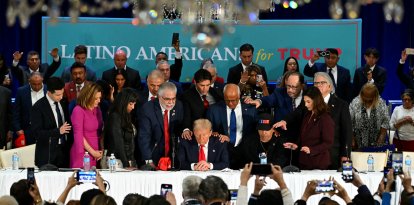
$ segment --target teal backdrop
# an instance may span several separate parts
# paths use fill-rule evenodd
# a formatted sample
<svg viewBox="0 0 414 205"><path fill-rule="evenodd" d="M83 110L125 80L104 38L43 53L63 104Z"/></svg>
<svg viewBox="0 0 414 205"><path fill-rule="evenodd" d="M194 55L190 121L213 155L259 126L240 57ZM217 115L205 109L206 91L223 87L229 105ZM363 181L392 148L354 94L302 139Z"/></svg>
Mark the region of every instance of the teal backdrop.
<svg viewBox="0 0 414 205"><path fill-rule="evenodd" d="M42 17L42 62L52 62L51 56L47 54L52 48L57 47L62 58L62 64L55 75L60 75L63 69L73 63L73 50L76 45L83 44L88 47L88 59L86 64L94 69L99 79L103 71L113 67L113 56L117 49L122 49L127 52L128 58L127 65L140 71L141 77L146 76L149 71L155 68L155 55L159 50L168 53L170 63L173 63L175 51L171 46L171 39L173 31L180 33L181 52L183 53L183 71L180 81L185 82L191 81L193 74L199 67L202 59L211 57L217 66L219 75L226 79L229 68L240 62L239 57L239 46L245 43L251 43L255 49L253 61L265 67L270 81L276 81L282 73L285 59L290 56L298 57L301 73L303 68L314 52L328 48L338 48L340 52L340 59L339 64L349 69L352 77L356 68L361 65L361 27L362 23L361 19L351 20L274 20L262 21L258 24L250 25L234 25L230 30L228 25L223 31L221 43L212 49L200 48L191 42L192 28L181 24L174 24L135 26L131 24L132 19L108 18L80 18L77 23L71 23L70 18L59 18L58 24L50 22L48 17ZM318 61L323 62L322 58Z"/></svg>

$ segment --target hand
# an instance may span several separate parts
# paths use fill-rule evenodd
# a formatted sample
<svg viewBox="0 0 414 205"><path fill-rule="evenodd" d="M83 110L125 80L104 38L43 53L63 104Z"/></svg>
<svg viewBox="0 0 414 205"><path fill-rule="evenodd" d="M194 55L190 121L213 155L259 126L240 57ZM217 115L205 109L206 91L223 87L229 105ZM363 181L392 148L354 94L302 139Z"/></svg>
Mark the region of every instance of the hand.
<svg viewBox="0 0 414 205"><path fill-rule="evenodd" d="M259 87L261 87L263 89L267 86L265 81L263 80L259 82L258 83Z"/></svg>
<svg viewBox="0 0 414 205"><path fill-rule="evenodd" d="M175 195L171 192L167 192L166 195L166 201L168 201L170 205L176 205L176 200Z"/></svg>
<svg viewBox="0 0 414 205"><path fill-rule="evenodd" d="M72 175L68 178L67 188L70 190L71 189L77 185L81 184L79 183L81 182L78 182L75 176L77 172L78 171L74 171Z"/></svg>
<svg viewBox="0 0 414 205"><path fill-rule="evenodd" d="M222 143L227 142L225 141L230 142L230 138L226 135L221 135L221 134L217 137L219 137L219 141Z"/></svg>
<svg viewBox="0 0 414 205"><path fill-rule="evenodd" d="M192 139L193 132L187 129L187 130L184 131L181 136L183 139L190 140Z"/></svg>
<svg viewBox="0 0 414 205"><path fill-rule="evenodd" d="M204 161L201 161L196 164L195 163L194 169L197 171L208 171L210 168L210 164L207 162L203 160Z"/></svg>
<svg viewBox="0 0 414 205"><path fill-rule="evenodd" d="M303 146L300 151L302 151L306 153L306 154L310 154L310 148L306 146Z"/></svg>
<svg viewBox="0 0 414 205"><path fill-rule="evenodd" d="M405 48L402 52L401 56L401 60L404 62L405 62L408 56L406 53L406 52Z"/></svg>
<svg viewBox="0 0 414 205"><path fill-rule="evenodd" d="M385 143L385 136L381 134L380 135L377 140L377 144L380 145Z"/></svg>
<svg viewBox="0 0 414 205"><path fill-rule="evenodd" d="M249 74L247 70L243 72L241 72L241 77L240 82L244 84L249 80Z"/></svg>
<svg viewBox="0 0 414 205"><path fill-rule="evenodd" d="M173 46L177 52L180 52L180 42L178 39L173 45Z"/></svg>
<svg viewBox="0 0 414 205"><path fill-rule="evenodd" d="M33 201L42 201L42 197L41 197L39 189L37 185L36 180L35 183L30 185L29 192L30 195L33 199Z"/></svg>
<svg viewBox="0 0 414 205"><path fill-rule="evenodd" d="M364 184L361 179L357 172L356 173L354 169L352 172L353 172L353 179L351 183L358 188L363 185L364 185Z"/></svg>
<svg viewBox="0 0 414 205"><path fill-rule="evenodd" d="M256 174L255 183L254 190L253 194L255 195L259 195L261 190L262 190L265 185L266 187L267 182L266 181L266 177L263 178L257 175Z"/></svg>
<svg viewBox="0 0 414 205"><path fill-rule="evenodd" d="M240 185L247 186L247 184L251 176L252 175L250 175L253 163L251 161L250 163L245 165L244 168L241 173L240 178Z"/></svg>
<svg viewBox="0 0 414 205"><path fill-rule="evenodd" d="M404 188L404 190L408 193L412 193L414 190L411 185L411 181L412 181L411 177L410 172L405 172L401 175L398 176L401 178L402 184Z"/></svg>
<svg viewBox="0 0 414 205"><path fill-rule="evenodd" d="M392 187L395 179L394 176L394 172L393 174L394 170L392 169L390 169L387 175L387 183L385 187L385 192L390 192L392 191Z"/></svg>
<svg viewBox="0 0 414 205"><path fill-rule="evenodd" d="M287 122L283 120L281 121L280 121L276 123L273 125L273 129L279 128L280 126L283 130L287 130Z"/></svg>
<svg viewBox="0 0 414 205"><path fill-rule="evenodd" d="M289 149L295 150L299 147L297 145L293 143L288 142L283 144L284 148Z"/></svg>
<svg viewBox="0 0 414 205"><path fill-rule="evenodd" d="M352 201L349 196L346 190L334 179L333 180L334 186L337 191L338 189L338 192L336 194L341 198L348 204L348 203L352 202Z"/></svg>
<svg viewBox="0 0 414 205"><path fill-rule="evenodd" d="M272 175L273 180L275 180L281 189L283 189L287 188L287 187L283 178L283 172L281 167L277 165L272 165L271 163Z"/></svg>
<svg viewBox="0 0 414 205"><path fill-rule="evenodd" d="M54 48L49 52L52 57L54 58L58 57L58 53L59 49L58 48Z"/></svg>
<svg viewBox="0 0 414 205"><path fill-rule="evenodd" d="M15 51L13 54L13 60L18 62L21 58L23 54L23 52Z"/></svg>
<svg viewBox="0 0 414 205"><path fill-rule="evenodd" d="M310 60L312 64L316 61L319 60L320 57L319 56L317 52L315 53L314 53Z"/></svg>
<svg viewBox="0 0 414 205"><path fill-rule="evenodd" d="M301 199L305 201L307 201L308 198L313 195L318 194L315 191L317 185L317 181L316 180L312 180L307 182L307 185Z"/></svg>
<svg viewBox="0 0 414 205"><path fill-rule="evenodd" d="M340 159L341 162L349 161L349 158L345 156L342 156Z"/></svg>
<svg viewBox="0 0 414 205"><path fill-rule="evenodd" d="M255 105L256 108L260 107L261 104L259 100L253 100L249 97L246 97L244 101L246 104L250 104Z"/></svg>
<svg viewBox="0 0 414 205"><path fill-rule="evenodd" d="M97 169L96 171L96 179L94 183L92 184L95 184L101 191L105 193L106 191L103 178L101 176L99 171Z"/></svg>
<svg viewBox="0 0 414 205"><path fill-rule="evenodd" d="M69 133L71 129L71 125L69 123L65 122L59 129L61 135Z"/></svg>
<svg viewBox="0 0 414 205"><path fill-rule="evenodd" d="M97 151L95 150L91 152L91 154L96 160L100 160L102 158L103 152L104 151L99 150Z"/></svg>

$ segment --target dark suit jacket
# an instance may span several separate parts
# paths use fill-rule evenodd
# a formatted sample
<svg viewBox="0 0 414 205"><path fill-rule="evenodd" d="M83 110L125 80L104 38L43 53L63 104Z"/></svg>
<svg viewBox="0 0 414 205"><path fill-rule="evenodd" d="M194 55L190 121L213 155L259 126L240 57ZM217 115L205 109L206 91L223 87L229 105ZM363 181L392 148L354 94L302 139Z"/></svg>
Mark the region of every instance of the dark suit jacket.
<svg viewBox="0 0 414 205"><path fill-rule="evenodd" d="M307 112L302 123L301 133L298 145L299 158L300 168L308 170L311 169L327 169L331 163L330 153L329 150L330 150L334 140L334 123L332 119L328 113L325 113L315 119L315 118L308 120L310 118L311 112ZM305 152L299 151L302 146L306 146L310 148L310 154L306 154Z"/></svg>
<svg viewBox="0 0 414 205"><path fill-rule="evenodd" d="M26 143L27 145L34 144L35 140L31 134L30 112L32 107L31 90L31 88L29 84L26 85L21 87L17 90L16 99L14 105L12 125L13 125L13 130L16 131L23 130L25 134L26 139ZM47 92L47 90L46 85L43 85L43 89L45 96Z"/></svg>
<svg viewBox="0 0 414 205"><path fill-rule="evenodd" d="M11 92L8 88L1 86L0 87L0 137L0 149L4 149L3 148L6 144L7 134L11 129L11 121L12 115L11 96Z"/></svg>
<svg viewBox="0 0 414 205"><path fill-rule="evenodd" d="M355 97L360 94L359 93L362 87L368 80L366 76L365 69L365 67L361 67L355 70L355 72L353 82L353 97ZM374 79L374 83L377 87L380 94L382 94L382 93L384 89L387 77L386 69L380 66L376 65L373 70L372 77Z"/></svg>
<svg viewBox="0 0 414 205"><path fill-rule="evenodd" d="M64 96L65 96L67 101L70 102L73 100L75 100L77 97L76 85L74 81L69 81L71 82L66 83L64 89ZM85 86L91 83L89 81L85 81L84 86Z"/></svg>
<svg viewBox="0 0 414 205"><path fill-rule="evenodd" d="M139 122L139 131L138 142L141 152L143 160L147 160L152 159L154 164L157 165L160 158L165 156L165 144L163 124L163 115L161 107L157 98L156 100L145 103L141 110ZM169 118L170 147L170 152L167 156L171 156L172 149L173 139L177 140L178 137L181 136L182 131L183 111L183 105L178 99L174 108L170 111Z"/></svg>
<svg viewBox="0 0 414 205"><path fill-rule="evenodd" d="M68 167L69 163L69 149L73 140L68 133L68 141L61 145L58 144L59 138L61 138L60 132L57 126L55 118L53 114L52 108L48 101L46 96L36 102L33 106L31 110L30 120L31 122L31 131L33 136L36 140L35 161L36 166L40 167L43 165L48 164L49 158L50 156L50 163L58 167ZM64 113L64 117L67 122L69 122L70 118L68 114L68 107L66 102L61 101L61 105Z"/></svg>
<svg viewBox="0 0 414 205"><path fill-rule="evenodd" d="M227 142L221 143L217 137L210 137L208 144L208 149L207 162L212 163L213 165L213 170L221 170L225 168L229 167L229 159L227 147ZM191 140L182 140L180 143L179 153L180 167L183 170L191 170L191 163L198 163L199 151L199 147L197 142L194 138Z"/></svg>
<svg viewBox="0 0 414 205"><path fill-rule="evenodd" d="M333 95L332 94L328 102L328 105L330 109L330 115L333 120L335 124L334 135L334 141L331 150L331 169L337 169L341 166L340 161L340 157L345 157L349 156L351 148L352 136L352 127L351 120L348 103Z"/></svg>
<svg viewBox="0 0 414 205"><path fill-rule="evenodd" d="M351 80L350 73L349 69L343 67L339 65L337 65L337 81L335 90L335 94L340 98L348 102L352 101L351 94ZM318 72L327 72L327 65L324 63L316 63L311 67L310 68L308 63L307 62L304 68L304 74L309 77L313 78L315 73Z"/></svg>
<svg viewBox="0 0 414 205"><path fill-rule="evenodd" d="M412 77L412 71L409 72L411 73L404 73L404 64L398 63L397 67L396 72L398 79L407 87L405 88L414 89L414 81Z"/></svg>
<svg viewBox="0 0 414 205"><path fill-rule="evenodd" d="M59 57L59 61L55 61L53 60L51 64L44 63L39 65L39 71L43 76L43 82L47 82L48 78L50 78L58 69L61 64L61 57ZM30 77L30 68L25 66L20 65L20 63L15 67L12 66L12 69L16 70L16 75L17 73L19 79L23 79L24 84L27 84Z"/></svg>
<svg viewBox="0 0 414 205"><path fill-rule="evenodd" d="M241 74L243 71L243 67L241 63L238 64L231 68L229 70L227 78L227 83L232 83L238 85L238 82L239 84L241 78ZM268 80L265 68L264 67L257 64L253 64L260 67L263 78L263 80L267 83L269 83Z"/></svg>
<svg viewBox="0 0 414 205"><path fill-rule="evenodd" d="M126 78L126 84L135 89L140 90L141 90L141 78L139 73L140 72L136 70L131 68L131 67L126 66L126 70L122 71L127 73L125 74ZM113 68L107 70L102 73L102 80L104 80L114 86L116 84L115 81L116 74L119 72L117 71L114 66Z"/></svg>
<svg viewBox="0 0 414 205"><path fill-rule="evenodd" d="M181 83L178 82L170 79L168 82L170 82L174 84L176 86L177 90L177 98L181 99L180 98L182 97L183 93L183 89Z"/></svg>
<svg viewBox="0 0 414 205"><path fill-rule="evenodd" d="M183 64L182 61L182 57L181 59L175 58L175 60L174 64L170 65L170 79L176 81L176 82L180 82L180 78L182 71Z"/></svg>
<svg viewBox="0 0 414 205"><path fill-rule="evenodd" d="M285 118L287 114L291 113L293 110L292 99L287 93L287 92L286 88L276 88L271 95L263 97L260 99L262 102L261 106L264 107L269 108L273 107L274 109L274 118L276 122L277 122L284 119Z"/></svg>
<svg viewBox="0 0 414 205"><path fill-rule="evenodd" d="M85 65L86 69L86 77L87 81L95 82L97 80L96 73L95 71L88 66ZM62 73L61 78L65 83L67 83L72 81L71 72L71 66L67 66Z"/></svg>
<svg viewBox="0 0 414 205"><path fill-rule="evenodd" d="M191 88L186 91L183 95L184 114L185 118L184 119L183 128L187 128L191 130L192 130L193 122L198 119L202 118L206 118L206 110L204 109L204 105L199 93L198 92L195 86L192 86ZM209 94L214 98L216 103L217 103L223 100L223 98L214 88L210 88L209 90Z"/></svg>

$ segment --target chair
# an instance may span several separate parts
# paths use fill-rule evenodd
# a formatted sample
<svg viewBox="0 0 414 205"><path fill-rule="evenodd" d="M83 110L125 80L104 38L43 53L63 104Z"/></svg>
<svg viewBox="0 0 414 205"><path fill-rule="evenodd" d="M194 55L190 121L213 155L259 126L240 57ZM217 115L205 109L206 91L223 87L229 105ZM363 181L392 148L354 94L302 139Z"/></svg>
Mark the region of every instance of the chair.
<svg viewBox="0 0 414 205"><path fill-rule="evenodd" d="M3 168L2 164L1 153L3 150L4 152L4 149L0 149L0 168Z"/></svg>
<svg viewBox="0 0 414 205"><path fill-rule="evenodd" d="M12 155L16 152L19 156L20 160L19 161L19 168L35 167L34 157L35 155L35 149L36 145L34 144L30 145L19 148L7 150L0 152L0 160L3 168L10 167L12 167Z"/></svg>
<svg viewBox="0 0 414 205"><path fill-rule="evenodd" d="M387 154L384 152L351 152L351 159L353 163L353 167L359 171L366 171L368 170L367 161L368 157L371 153L374 159L374 171L383 171L383 170L386 165L387 161Z"/></svg>

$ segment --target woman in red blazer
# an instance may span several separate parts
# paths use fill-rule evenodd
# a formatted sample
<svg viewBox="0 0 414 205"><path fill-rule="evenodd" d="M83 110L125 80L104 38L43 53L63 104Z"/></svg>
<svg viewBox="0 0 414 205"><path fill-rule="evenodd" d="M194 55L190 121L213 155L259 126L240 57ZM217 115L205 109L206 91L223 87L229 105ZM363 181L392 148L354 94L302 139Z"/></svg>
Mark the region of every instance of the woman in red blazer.
<svg viewBox="0 0 414 205"><path fill-rule="evenodd" d="M318 169L325 170L323 169L328 169L331 161L329 151L333 143L334 137L334 122L328 112L328 108L318 88L314 87L309 87L304 93L304 100L307 111L302 121L300 138L297 143L284 143L285 148L290 148L294 150L300 148L299 161L300 168L305 170Z"/></svg>

